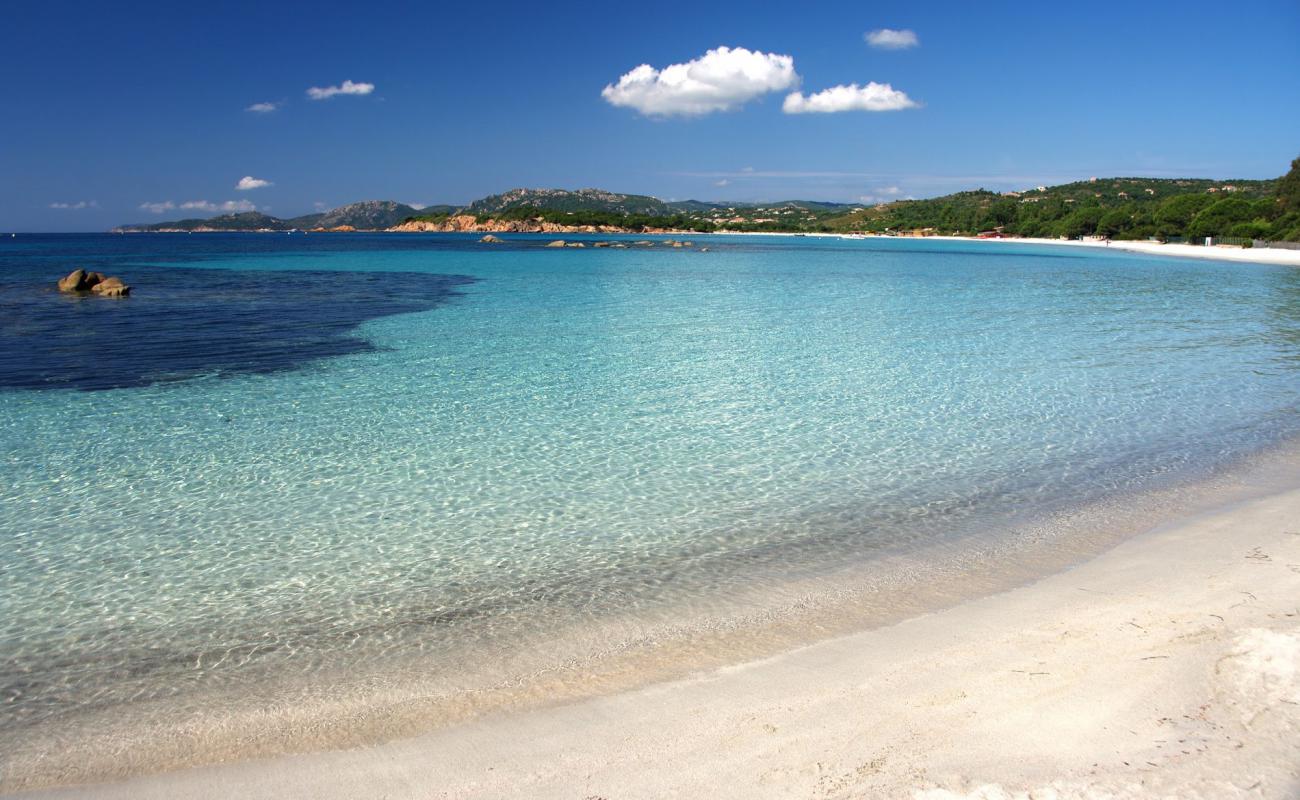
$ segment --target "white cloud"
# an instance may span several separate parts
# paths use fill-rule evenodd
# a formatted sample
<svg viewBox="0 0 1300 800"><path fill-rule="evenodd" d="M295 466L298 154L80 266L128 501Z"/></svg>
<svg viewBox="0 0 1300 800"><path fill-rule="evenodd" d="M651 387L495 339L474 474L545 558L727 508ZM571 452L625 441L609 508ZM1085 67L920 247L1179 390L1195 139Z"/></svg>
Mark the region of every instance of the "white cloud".
<svg viewBox="0 0 1300 800"><path fill-rule="evenodd" d="M336 95L367 95L373 92L375 88L374 84L362 82L354 82L350 80L346 80L338 86L318 87L312 87L307 90L307 95L314 100L322 100L330 98Z"/></svg>
<svg viewBox="0 0 1300 800"><path fill-rule="evenodd" d="M238 181L235 189L241 191L246 191L274 185L269 181L251 176L245 176Z"/></svg>
<svg viewBox="0 0 1300 800"><path fill-rule="evenodd" d="M859 196L858 200L863 203L868 204L876 204L893 202L899 199L902 192L901 188L897 186L889 186L876 189L874 194L868 194Z"/></svg>
<svg viewBox="0 0 1300 800"><path fill-rule="evenodd" d="M142 203L139 208L154 214L162 214L177 207L172 201L152 202Z"/></svg>
<svg viewBox="0 0 1300 800"><path fill-rule="evenodd" d="M84 201L72 202L53 202L49 204L50 209L71 210L80 210L88 208L97 208L98 204L96 200Z"/></svg>
<svg viewBox="0 0 1300 800"><path fill-rule="evenodd" d="M897 30L884 28L864 33L864 40L872 47L882 49L904 49L919 46L919 40L915 32L909 29Z"/></svg>
<svg viewBox="0 0 1300 800"><path fill-rule="evenodd" d="M327 209L328 207L326 203L321 201L315 201L312 206L317 210L322 211Z"/></svg>
<svg viewBox="0 0 1300 800"><path fill-rule="evenodd" d="M722 178L714 183L714 186L719 187L724 187L730 185L731 181L725 178Z"/></svg>
<svg viewBox="0 0 1300 800"><path fill-rule="evenodd" d="M806 96L800 92L788 94L783 104L783 111L788 114L809 113L833 113L849 111L892 111L917 107L918 104L901 91L893 89L891 85L871 82L861 88L856 84L840 85Z"/></svg>
<svg viewBox="0 0 1300 800"><path fill-rule="evenodd" d="M670 65L659 70L644 63L620 77L617 84L606 85L601 96L612 105L631 107L648 116L695 115L732 110L766 93L788 89L797 85L799 80L792 57L724 46L707 51L705 55L685 63Z"/></svg>
<svg viewBox="0 0 1300 800"><path fill-rule="evenodd" d="M277 110L281 104L276 102L259 102L248 106L245 110L249 112L264 114L273 112Z"/></svg>
<svg viewBox="0 0 1300 800"><path fill-rule="evenodd" d="M194 200L181 203L179 209L201 211L210 213L225 212L241 212L256 211L256 206L248 200L231 200L220 203L214 203L204 200Z"/></svg>
<svg viewBox="0 0 1300 800"><path fill-rule="evenodd" d="M416 210L421 210L427 207L429 204L411 202L413 203L405 203L410 207Z"/></svg>

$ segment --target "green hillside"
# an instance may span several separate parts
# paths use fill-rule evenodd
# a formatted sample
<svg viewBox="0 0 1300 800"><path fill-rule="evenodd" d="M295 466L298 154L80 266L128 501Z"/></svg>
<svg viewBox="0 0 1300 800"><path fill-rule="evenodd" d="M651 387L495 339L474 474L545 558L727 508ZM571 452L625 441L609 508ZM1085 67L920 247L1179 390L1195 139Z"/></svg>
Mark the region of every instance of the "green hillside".
<svg viewBox="0 0 1300 800"><path fill-rule="evenodd" d="M674 212L664 201L648 196L615 193L597 189L566 190L558 189L534 189L521 188L482 198L471 203L464 211L469 214L498 216L504 213L520 209L527 209L563 212L607 212L626 215L669 216Z"/></svg>
<svg viewBox="0 0 1300 800"><path fill-rule="evenodd" d="M375 201L371 200L349 204L324 213L307 215L286 220L291 226L306 230L319 227L328 229L343 226L347 226L362 230L382 230L390 227L419 212L413 207L392 201Z"/></svg>
<svg viewBox="0 0 1300 800"><path fill-rule="evenodd" d="M980 189L931 199L899 201L821 220L829 231L901 232L923 230L941 234L975 233L993 230L1021 236L1072 237L1095 235L1117 238L1224 237L1293 239L1300 236L1294 215L1287 215L1277 192L1281 180L1230 180L1127 178L1108 178L999 194Z"/></svg>

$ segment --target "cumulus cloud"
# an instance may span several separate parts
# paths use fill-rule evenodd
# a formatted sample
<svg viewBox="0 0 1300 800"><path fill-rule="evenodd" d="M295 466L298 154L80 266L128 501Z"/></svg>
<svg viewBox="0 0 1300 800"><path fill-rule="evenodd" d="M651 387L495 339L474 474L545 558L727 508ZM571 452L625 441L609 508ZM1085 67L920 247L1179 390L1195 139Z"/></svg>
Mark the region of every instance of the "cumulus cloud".
<svg viewBox="0 0 1300 800"><path fill-rule="evenodd" d="M252 176L245 176L238 181L235 189L241 191L246 191L266 187L274 184L267 180L256 178Z"/></svg>
<svg viewBox="0 0 1300 800"><path fill-rule="evenodd" d="M185 210L192 210L212 213L223 212L246 212L256 210L256 206L248 200L230 200L219 203L214 203L204 200L192 200L180 204L179 208Z"/></svg>
<svg viewBox="0 0 1300 800"><path fill-rule="evenodd" d="M262 114L274 112L279 108L280 103L274 102L259 102L248 106L245 111Z"/></svg>
<svg viewBox="0 0 1300 800"><path fill-rule="evenodd" d="M919 46L919 40L915 32L909 29L897 30L883 28L864 33L864 40L872 47L882 49L904 49Z"/></svg>
<svg viewBox="0 0 1300 800"><path fill-rule="evenodd" d="M621 76L616 84L606 85L601 96L612 105L630 107L648 116L697 115L732 110L764 94L794 87L799 82L792 56L767 53L723 46L707 51L704 55L689 62L669 65L660 70L645 63Z"/></svg>
<svg viewBox="0 0 1300 800"><path fill-rule="evenodd" d="M811 113L835 113L849 111L892 111L918 107L918 104L901 91L893 89L891 85L871 82L861 87L856 84L840 85L806 96L800 92L791 93L784 100L783 111L788 114Z"/></svg>
<svg viewBox="0 0 1300 800"><path fill-rule="evenodd" d="M719 187L724 187L729 186L731 182L728 178L724 178L717 180L714 184L714 186Z"/></svg>
<svg viewBox="0 0 1300 800"><path fill-rule="evenodd" d="M85 200L73 202L53 202L49 204L50 209L71 210L80 210L88 208L98 208L98 203L94 200L86 201Z"/></svg>
<svg viewBox="0 0 1300 800"><path fill-rule="evenodd" d="M170 201L163 201L161 202L150 202L142 203L138 208L155 214L161 214L176 208L175 204Z"/></svg>
<svg viewBox="0 0 1300 800"><path fill-rule="evenodd" d="M375 84L363 82L354 82L346 79L342 84L336 86L320 87L312 87L307 90L307 95L314 100L324 100L339 95L369 95L375 90Z"/></svg>

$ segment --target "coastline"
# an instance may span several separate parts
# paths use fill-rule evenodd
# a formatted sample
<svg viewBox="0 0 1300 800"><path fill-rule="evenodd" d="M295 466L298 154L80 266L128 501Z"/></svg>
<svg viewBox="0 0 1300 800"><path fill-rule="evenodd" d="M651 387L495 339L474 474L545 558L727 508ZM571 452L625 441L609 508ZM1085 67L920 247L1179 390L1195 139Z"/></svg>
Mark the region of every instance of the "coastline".
<svg viewBox="0 0 1300 800"><path fill-rule="evenodd" d="M769 658L563 705L497 715L376 746L294 755L133 778L121 783L30 793L27 797L426 797L499 797L822 796L1011 797L1054 790L1061 797L1143 797L1198 792L1208 797L1289 797L1300 784L1300 568L1300 486L1297 451L1292 446L1248 468L1213 511L1181 509L1095 558L1021 586L881 627L799 647Z"/></svg>
<svg viewBox="0 0 1300 800"><path fill-rule="evenodd" d="M544 236L559 234L582 235L611 235L645 237L670 236L707 237L711 236L794 237L843 239L902 239L906 240L1025 244L1067 247L1085 247L1179 258L1188 258L1277 265L1300 266L1300 251L1278 248L1243 248L1232 246L1202 246L1130 240L1092 241L1023 237L987 238L964 236L899 237L874 234L812 232L751 232L722 230L707 233L687 230L657 230L649 232L626 231L614 229L595 229L590 226L566 226L554 225L540 230L514 230L509 227L485 226L471 230L448 231L431 229L395 228L370 230L297 232L300 234L337 234L341 233L380 234L460 233L468 236L483 233L499 233ZM228 231L213 229L197 230L111 231L121 235L145 233L243 233L284 234L286 231Z"/></svg>

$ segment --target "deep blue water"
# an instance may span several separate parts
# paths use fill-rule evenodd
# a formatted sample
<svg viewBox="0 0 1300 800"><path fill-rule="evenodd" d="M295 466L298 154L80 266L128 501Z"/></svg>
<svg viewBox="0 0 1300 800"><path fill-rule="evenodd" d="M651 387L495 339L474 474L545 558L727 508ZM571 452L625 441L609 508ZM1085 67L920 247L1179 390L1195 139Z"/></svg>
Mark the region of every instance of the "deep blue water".
<svg viewBox="0 0 1300 800"><path fill-rule="evenodd" d="M0 240L0 731L0 752L89 737L75 722L98 709L125 720L172 703L194 708L284 701L276 675L333 675L329 683L294 687L296 711L379 690L386 665L401 662L407 678L450 696L482 674L505 684L638 641L664 642L698 629L738 629L795 601L782 588L796 578L805 593L838 566L936 547L951 555L990 546L1010 521L1183 480L1295 436L1300 429L1300 269L1009 244L758 237L696 237L696 248L546 250L547 237L517 237L493 247L472 236L83 235ZM75 266L123 276L134 290L125 300L59 297L50 287ZM339 674L368 676L345 692Z"/></svg>
<svg viewBox="0 0 1300 800"><path fill-rule="evenodd" d="M68 252L21 252L0 260L0 388L98 390L145 386L160 381L288 370L309 361L365 352L375 345L352 332L358 325L372 318L433 309L471 279L462 276L393 272L230 270L192 270L181 266L204 256L165 240L155 256L162 263L140 264L121 237L74 238ZM58 293L51 276L79 267L125 275L136 289L127 299ZM271 237L231 236L205 246L203 252L275 253ZM104 243L102 251L88 242Z"/></svg>

